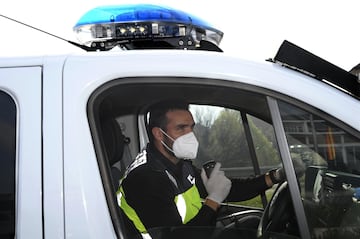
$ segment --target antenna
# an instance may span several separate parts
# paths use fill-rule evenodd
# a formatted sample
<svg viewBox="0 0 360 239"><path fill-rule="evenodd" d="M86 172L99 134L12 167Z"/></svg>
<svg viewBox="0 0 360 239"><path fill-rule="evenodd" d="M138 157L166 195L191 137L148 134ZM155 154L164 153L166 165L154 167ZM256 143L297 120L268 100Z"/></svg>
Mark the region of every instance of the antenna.
<svg viewBox="0 0 360 239"><path fill-rule="evenodd" d="M41 32L56 38L67 42L80 48L87 51L96 51L97 49L83 45L80 44L63 38L53 34L45 31L41 29L35 27L27 24L23 22L17 20L4 15L0 14L0 17L2 17L9 20L17 23L21 25L23 25L30 28Z"/></svg>

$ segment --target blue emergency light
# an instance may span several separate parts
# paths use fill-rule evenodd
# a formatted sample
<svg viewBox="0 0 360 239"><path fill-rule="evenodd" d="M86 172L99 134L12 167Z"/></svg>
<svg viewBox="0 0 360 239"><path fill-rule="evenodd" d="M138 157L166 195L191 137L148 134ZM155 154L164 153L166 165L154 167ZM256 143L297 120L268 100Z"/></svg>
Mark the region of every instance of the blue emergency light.
<svg viewBox="0 0 360 239"><path fill-rule="evenodd" d="M182 49L200 49L222 51L218 47L224 33L199 18L182 11L163 6L146 4L128 4L130 5L106 6L98 7L91 10L82 16L73 29L80 43L94 50L109 50L117 46L123 49L153 49L159 48Z"/></svg>

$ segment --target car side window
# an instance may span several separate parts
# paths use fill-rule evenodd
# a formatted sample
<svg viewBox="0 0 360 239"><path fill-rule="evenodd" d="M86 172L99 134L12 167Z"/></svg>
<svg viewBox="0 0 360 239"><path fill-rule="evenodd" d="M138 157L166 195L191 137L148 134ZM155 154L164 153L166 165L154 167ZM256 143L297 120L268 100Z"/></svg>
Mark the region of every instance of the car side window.
<svg viewBox="0 0 360 239"><path fill-rule="evenodd" d="M304 176L299 179L299 183L306 215L311 232L313 238L353 238L360 235L360 194L360 139L336 125L319 116L283 102L279 102L279 107L286 135L291 156L293 160L302 160L306 166L306 170Z"/></svg>
<svg viewBox="0 0 360 239"><path fill-rule="evenodd" d="M272 125L254 116L247 114L235 109L206 105L191 105L190 110L192 113L196 124L194 130L199 142L199 150L197 159L194 163L197 167L201 168L204 163L210 160L214 160L221 163L226 175L231 178L245 178L265 173L269 170L280 166L280 158L276 147L276 143ZM247 201L237 203L242 205L260 208L264 207L261 196L255 198ZM268 190L266 194L268 201L271 197L273 190Z"/></svg>
<svg viewBox="0 0 360 239"><path fill-rule="evenodd" d="M16 156L16 106L14 101L7 93L0 91L0 156L0 206L0 236L6 236L6 238L13 238L15 233L15 178Z"/></svg>

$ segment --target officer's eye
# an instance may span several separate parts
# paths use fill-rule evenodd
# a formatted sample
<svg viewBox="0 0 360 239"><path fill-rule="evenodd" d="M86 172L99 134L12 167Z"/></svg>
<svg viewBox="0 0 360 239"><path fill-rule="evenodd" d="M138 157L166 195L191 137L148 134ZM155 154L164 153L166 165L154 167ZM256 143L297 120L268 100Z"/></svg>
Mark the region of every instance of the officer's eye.
<svg viewBox="0 0 360 239"><path fill-rule="evenodd" d="M180 125L176 128L179 130L185 130L186 129L186 125Z"/></svg>

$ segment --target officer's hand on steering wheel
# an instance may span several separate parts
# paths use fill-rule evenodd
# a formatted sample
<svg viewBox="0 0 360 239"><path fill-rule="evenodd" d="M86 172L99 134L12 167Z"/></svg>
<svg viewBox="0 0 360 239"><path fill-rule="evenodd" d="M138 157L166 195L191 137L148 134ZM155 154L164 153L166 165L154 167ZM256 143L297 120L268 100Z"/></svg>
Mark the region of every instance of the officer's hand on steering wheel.
<svg viewBox="0 0 360 239"><path fill-rule="evenodd" d="M269 171L269 175L274 185L285 181L286 179L285 172L283 168L284 167L282 167ZM295 171L296 177L299 178L303 176L305 172L305 165L301 159L300 159L295 158L292 160Z"/></svg>

